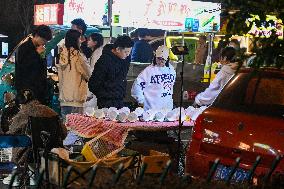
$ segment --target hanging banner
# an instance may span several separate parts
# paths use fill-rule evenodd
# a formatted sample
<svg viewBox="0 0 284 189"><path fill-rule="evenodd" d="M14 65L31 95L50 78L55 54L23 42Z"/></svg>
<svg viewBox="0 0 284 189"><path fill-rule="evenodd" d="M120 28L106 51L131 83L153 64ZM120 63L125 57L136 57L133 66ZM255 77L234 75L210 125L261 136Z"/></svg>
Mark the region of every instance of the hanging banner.
<svg viewBox="0 0 284 189"><path fill-rule="evenodd" d="M44 4L42 5L35 5L34 8L34 25L43 25L41 24L50 25L62 25L63 23L64 5L62 4Z"/></svg>
<svg viewBox="0 0 284 189"><path fill-rule="evenodd" d="M64 7L65 12L64 13L64 25L70 25L70 24L73 19L80 18L84 20L87 25L103 25L105 17L107 17L108 13L107 6L109 1L105 0L65 0Z"/></svg>
<svg viewBox="0 0 284 189"><path fill-rule="evenodd" d="M163 29L168 30L184 30L185 28L186 19L188 18L187 24L193 24L195 30L201 29L201 31L209 30L213 22L220 25L221 4L217 3L199 2L187 0L121 0L114 0L112 8L113 14L112 24L115 26L131 27L142 28Z"/></svg>

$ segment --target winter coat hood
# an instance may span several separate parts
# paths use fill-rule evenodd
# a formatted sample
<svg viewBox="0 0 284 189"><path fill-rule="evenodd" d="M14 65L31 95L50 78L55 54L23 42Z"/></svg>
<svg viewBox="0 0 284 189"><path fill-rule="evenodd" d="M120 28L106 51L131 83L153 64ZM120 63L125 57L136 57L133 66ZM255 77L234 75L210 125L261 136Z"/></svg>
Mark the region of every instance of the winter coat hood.
<svg viewBox="0 0 284 189"><path fill-rule="evenodd" d="M87 93L87 82L90 76L90 67L88 63L86 58L80 51L73 48L68 49L65 47L63 47L60 54L59 64L56 65L58 69L59 85L59 99L61 103L61 106L67 106L82 107L86 99Z"/></svg>

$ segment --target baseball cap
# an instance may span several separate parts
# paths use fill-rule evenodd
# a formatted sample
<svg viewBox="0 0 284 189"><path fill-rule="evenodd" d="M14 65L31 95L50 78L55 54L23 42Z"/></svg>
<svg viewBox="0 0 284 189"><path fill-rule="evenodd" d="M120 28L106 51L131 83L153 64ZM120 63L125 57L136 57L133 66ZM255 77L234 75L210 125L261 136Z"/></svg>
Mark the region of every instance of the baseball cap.
<svg viewBox="0 0 284 189"><path fill-rule="evenodd" d="M160 46L159 46L156 51L156 57L160 57L166 60L168 59L169 55L169 48L164 45Z"/></svg>

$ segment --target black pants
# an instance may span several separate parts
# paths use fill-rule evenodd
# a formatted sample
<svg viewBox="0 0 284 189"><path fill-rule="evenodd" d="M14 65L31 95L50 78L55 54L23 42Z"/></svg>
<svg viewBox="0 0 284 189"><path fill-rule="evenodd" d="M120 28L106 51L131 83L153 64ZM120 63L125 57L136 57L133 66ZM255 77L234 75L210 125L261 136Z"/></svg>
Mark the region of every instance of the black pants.
<svg viewBox="0 0 284 189"><path fill-rule="evenodd" d="M104 108L115 107L119 109L125 106L124 105L123 99L103 99L99 98L98 100L97 98L97 104L99 109Z"/></svg>

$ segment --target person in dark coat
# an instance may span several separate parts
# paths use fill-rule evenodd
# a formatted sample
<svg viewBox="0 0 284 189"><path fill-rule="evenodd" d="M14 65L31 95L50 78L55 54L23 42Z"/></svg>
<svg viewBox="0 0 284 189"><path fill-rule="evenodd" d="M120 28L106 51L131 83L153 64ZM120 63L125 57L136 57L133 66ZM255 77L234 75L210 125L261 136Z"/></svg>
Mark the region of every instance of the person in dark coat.
<svg viewBox="0 0 284 189"><path fill-rule="evenodd" d="M123 100L125 96L127 82L126 78L128 71L130 63L130 59L128 57L132 49L133 43L130 37L126 36L119 36L113 44L109 44L104 47L102 54L95 65L94 70L88 84L89 89L97 98L97 104L99 108L109 107L113 107L120 108L124 106Z"/></svg>
<svg viewBox="0 0 284 189"><path fill-rule="evenodd" d="M29 89L33 92L36 99L43 104L46 104L47 96L47 70L46 59L42 56L45 50L44 46L48 41L52 39L52 33L49 27L45 25L41 25L36 28L32 34L32 36L27 39L24 43L20 45L16 53L15 70L15 87L18 92L24 89Z"/></svg>
<svg viewBox="0 0 284 189"><path fill-rule="evenodd" d="M25 89L20 91L17 95L16 100L17 102L20 106L20 111L13 117L12 122L8 131L7 134L22 135L20 134L31 136L31 131L30 131L28 126L29 122L29 117L51 117L58 116L58 114L53 110L47 106L40 104L35 98L34 100L33 92L27 89L26 91ZM28 157L29 149L25 148L14 148L12 153L13 153L12 161L16 163L22 165L26 162ZM65 138L67 134L67 130L63 123L61 121L58 126L60 131L57 136L58 140L59 143L55 144L59 147L63 146L63 141Z"/></svg>
<svg viewBox="0 0 284 189"><path fill-rule="evenodd" d="M140 28L138 32L138 36L139 40L135 42L132 50L131 57L131 61L133 62L150 63L152 62L153 56L153 50L151 46L147 41L148 37L149 37L148 30L143 28Z"/></svg>

